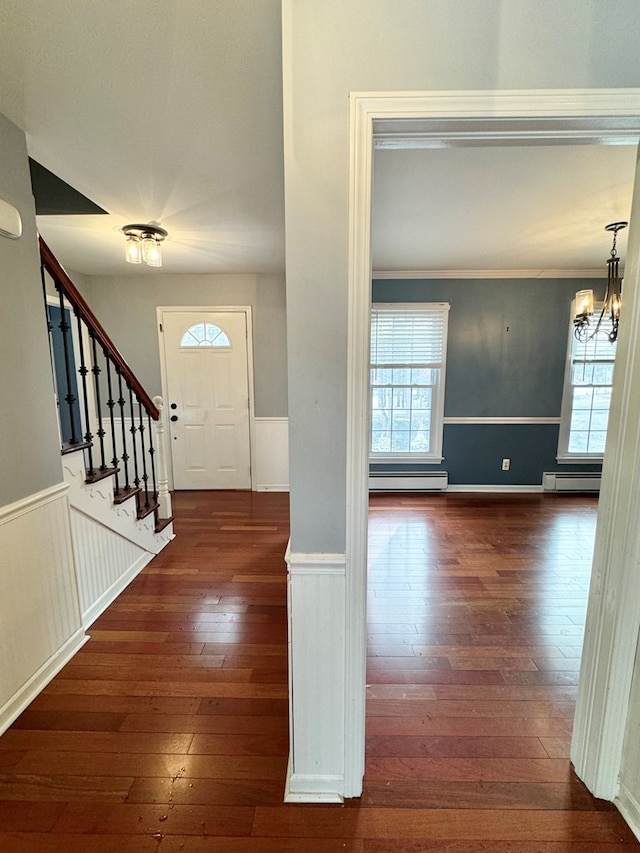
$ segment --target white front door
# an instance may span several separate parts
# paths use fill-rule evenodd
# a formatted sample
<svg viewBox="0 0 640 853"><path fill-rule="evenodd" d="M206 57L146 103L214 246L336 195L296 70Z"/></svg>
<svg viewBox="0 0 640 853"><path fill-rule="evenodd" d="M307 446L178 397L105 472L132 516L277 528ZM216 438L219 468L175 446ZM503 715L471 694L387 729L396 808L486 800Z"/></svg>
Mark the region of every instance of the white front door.
<svg viewBox="0 0 640 853"><path fill-rule="evenodd" d="M170 441L175 489L244 489L251 488L247 316L244 311L204 312L163 312L162 322L165 354Z"/></svg>

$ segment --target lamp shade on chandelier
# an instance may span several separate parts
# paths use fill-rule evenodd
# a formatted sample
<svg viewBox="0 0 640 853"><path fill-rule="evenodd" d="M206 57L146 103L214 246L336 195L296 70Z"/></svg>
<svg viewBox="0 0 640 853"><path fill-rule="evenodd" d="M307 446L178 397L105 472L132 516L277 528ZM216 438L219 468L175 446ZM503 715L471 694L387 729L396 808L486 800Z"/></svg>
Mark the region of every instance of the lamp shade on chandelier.
<svg viewBox="0 0 640 853"><path fill-rule="evenodd" d="M143 262L147 265L153 267L162 267L162 255L161 244L168 236L168 232L161 227L149 224L131 224L123 226L121 230L126 237L125 252L126 262L133 264L139 264Z"/></svg>
<svg viewBox="0 0 640 853"><path fill-rule="evenodd" d="M594 323L594 298L592 290L581 290L576 293L576 312L574 320L574 333L577 340L584 342L591 339L602 330L606 332L610 342L614 343L617 337L621 306L621 280L619 272L619 259L616 253L617 232L628 226L626 220L605 225L605 230L613 233L613 241L610 256L607 260L607 283L604 299L600 313Z"/></svg>

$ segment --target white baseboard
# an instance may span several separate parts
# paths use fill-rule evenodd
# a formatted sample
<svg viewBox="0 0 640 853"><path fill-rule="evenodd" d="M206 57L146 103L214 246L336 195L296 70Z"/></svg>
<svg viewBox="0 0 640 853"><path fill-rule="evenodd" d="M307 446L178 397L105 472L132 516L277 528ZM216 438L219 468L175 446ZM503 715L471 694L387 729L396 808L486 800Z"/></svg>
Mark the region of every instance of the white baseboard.
<svg viewBox="0 0 640 853"><path fill-rule="evenodd" d="M542 493L544 488L540 485L477 485L470 484L466 485L449 485L447 489L447 493L456 492L494 493Z"/></svg>
<svg viewBox="0 0 640 853"><path fill-rule="evenodd" d="M614 802L620 812L637 839L640 840L640 804L636 798L622 782L619 793Z"/></svg>
<svg viewBox="0 0 640 853"><path fill-rule="evenodd" d="M40 668L0 710L0 735L6 731L9 727L55 676L71 659L90 638L84 633L84 629L79 629L66 643L43 664Z"/></svg>
<svg viewBox="0 0 640 853"><path fill-rule="evenodd" d="M135 578L151 561L155 555L147 553L143 553L130 568L121 575L89 608L83 615L83 622L85 630L89 628L93 623Z"/></svg>
<svg viewBox="0 0 640 853"><path fill-rule="evenodd" d="M340 804L344 802L344 798L340 792L344 790L344 777L332 775L304 775L291 773L291 761L289 761L284 796L284 801L288 803L335 803Z"/></svg>

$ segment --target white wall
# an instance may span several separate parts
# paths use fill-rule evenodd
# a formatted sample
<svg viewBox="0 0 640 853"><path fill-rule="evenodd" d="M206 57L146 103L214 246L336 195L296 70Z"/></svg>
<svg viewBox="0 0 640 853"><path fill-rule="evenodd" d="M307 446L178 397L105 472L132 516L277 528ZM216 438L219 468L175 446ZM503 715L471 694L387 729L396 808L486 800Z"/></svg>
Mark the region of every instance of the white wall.
<svg viewBox="0 0 640 853"><path fill-rule="evenodd" d="M0 408L0 507L61 481L61 470L52 375L50 365L35 223L35 216L24 133L0 115L0 198L17 208L23 221L23 235L18 241L0 237L0 369L2 396Z"/></svg>
<svg viewBox="0 0 640 853"><path fill-rule="evenodd" d="M555 0L448 0L400 0L391 4L386 0L283 0L285 175L291 503L291 545L299 563L303 554L344 553L346 537L345 512L348 245L349 233L349 93L356 91L403 91L532 88L632 87L640 85L636 40L640 25L640 6L633 0L617 3L615 39L602 38L611 28L611 4L606 0L558 4ZM337 640L328 651L321 625L331 623L332 594L328 593L314 606L325 615L297 633L292 649L293 673L302 672L295 659L305 660L315 678L294 683L292 774L310 778L319 766L328 786L333 778L337 793L345 765L333 709L342 699L336 687L335 670L344 675L345 647ZM335 672L325 685L316 683L323 670L312 663L332 654ZM293 603L292 624L303 625ZM296 600L305 600L299 589L299 577ZM334 573L336 586L344 580Z"/></svg>

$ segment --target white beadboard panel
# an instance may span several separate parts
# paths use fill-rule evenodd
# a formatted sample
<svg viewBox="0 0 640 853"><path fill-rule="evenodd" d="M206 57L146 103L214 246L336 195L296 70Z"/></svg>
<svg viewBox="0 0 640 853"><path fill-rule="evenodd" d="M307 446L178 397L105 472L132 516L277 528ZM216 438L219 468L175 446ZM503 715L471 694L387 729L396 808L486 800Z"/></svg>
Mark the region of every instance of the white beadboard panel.
<svg viewBox="0 0 640 853"><path fill-rule="evenodd" d="M0 709L0 734L1 736L56 675L65 666L90 638L85 632L83 628L79 628L59 650L48 659Z"/></svg>
<svg viewBox="0 0 640 853"><path fill-rule="evenodd" d="M5 728L77 649L81 643L82 628L71 538L66 484L61 484L2 509L0 516L0 728Z"/></svg>
<svg viewBox="0 0 640 853"><path fill-rule="evenodd" d="M344 795L344 735L345 662L345 554L312 554L288 553L288 589L290 684L290 736L291 750L286 795L288 802L340 802Z"/></svg>
<svg viewBox="0 0 640 853"><path fill-rule="evenodd" d="M69 501L72 508L98 522L149 553L158 554L173 537L173 525L169 525L160 533L155 533L155 523L153 513L142 519L137 518L135 498L131 498L119 505L113 504L113 478L107 478L92 484L85 483L85 467L82 451L74 452L63 456L63 468L65 480L70 484Z"/></svg>
<svg viewBox="0 0 640 853"><path fill-rule="evenodd" d="M253 474L254 490L259 491L289 491L288 417L256 417L255 422L255 442L253 463L254 469Z"/></svg>
<svg viewBox="0 0 640 853"><path fill-rule="evenodd" d="M154 556L144 549L76 509L71 509L71 523L76 564L81 613L84 627L88 627L105 609Z"/></svg>

